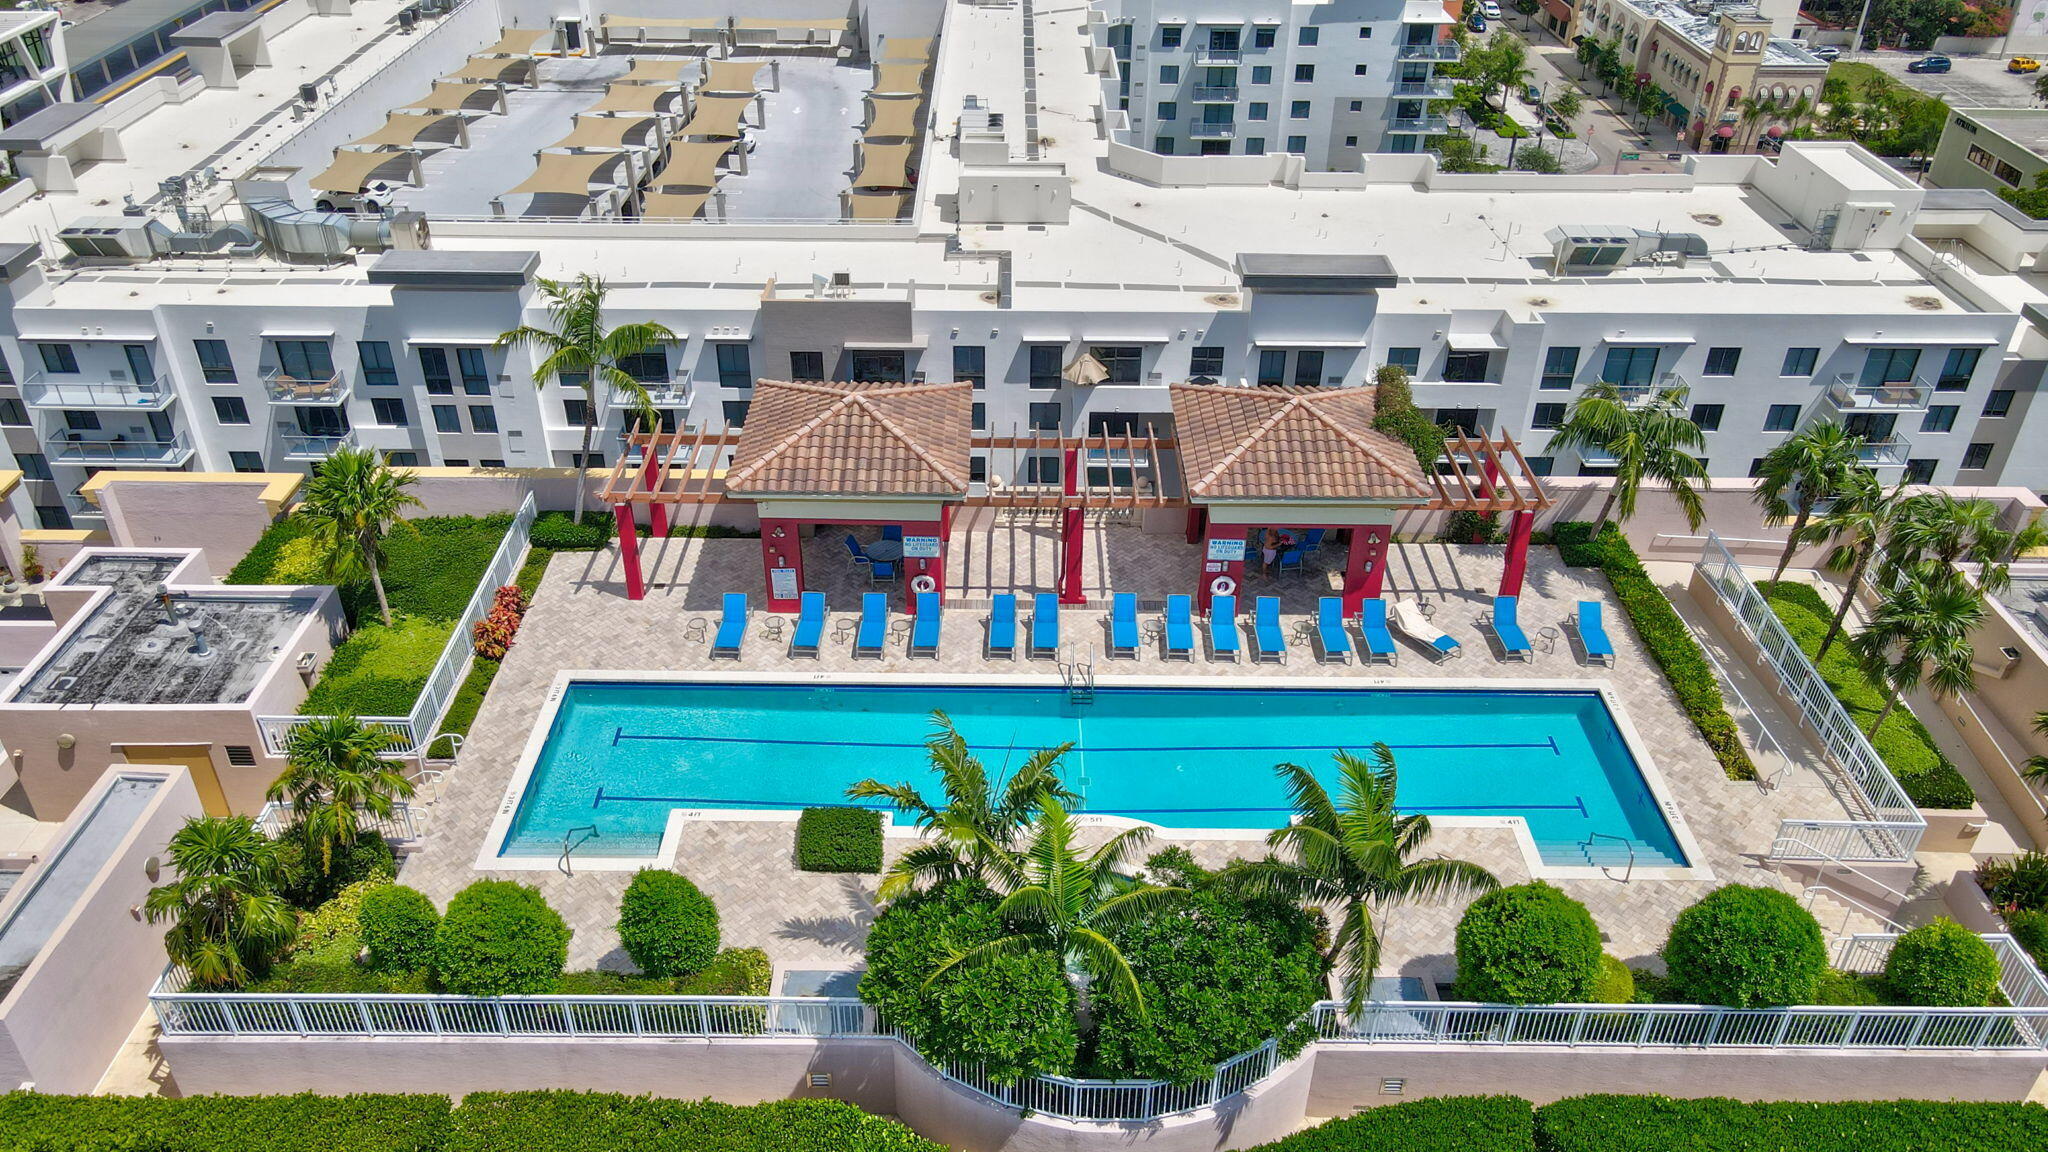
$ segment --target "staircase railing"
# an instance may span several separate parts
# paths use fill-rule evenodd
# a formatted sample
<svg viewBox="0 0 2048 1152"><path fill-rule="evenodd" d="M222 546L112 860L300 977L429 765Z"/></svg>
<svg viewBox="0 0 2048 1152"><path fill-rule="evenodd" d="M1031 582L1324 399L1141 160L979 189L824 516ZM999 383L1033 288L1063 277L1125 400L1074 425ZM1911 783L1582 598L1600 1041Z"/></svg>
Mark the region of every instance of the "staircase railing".
<svg viewBox="0 0 2048 1152"><path fill-rule="evenodd" d="M1583 843L1590 861L1598 867L1608 879L1614 879L1608 866L1593 860L1591 850L1596 839L1606 839L1620 842L1628 852L1628 859L1624 874L1620 882L1626 884L1631 881L1633 869L1636 863L1636 854L1633 841L1620 835L1598 832L1591 832Z"/></svg>

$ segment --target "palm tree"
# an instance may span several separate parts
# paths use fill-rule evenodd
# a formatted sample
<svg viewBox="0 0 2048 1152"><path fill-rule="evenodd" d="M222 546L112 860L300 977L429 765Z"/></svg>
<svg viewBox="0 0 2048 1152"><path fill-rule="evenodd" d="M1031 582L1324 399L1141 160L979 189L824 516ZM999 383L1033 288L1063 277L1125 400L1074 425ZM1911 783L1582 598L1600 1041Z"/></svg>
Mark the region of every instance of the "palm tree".
<svg viewBox="0 0 2048 1152"><path fill-rule="evenodd" d="M1703 462L1690 451L1704 446L1703 432L1687 416L1688 387L1662 387L1646 400L1626 401L1616 384L1602 382L1589 388L1571 407L1564 422L1551 438L1550 449L1599 449L1616 459L1614 483L1602 504L1592 530L1597 536L1614 511L1622 522L1634 516L1641 486L1647 479L1666 483L1693 530L1699 527L1705 515L1698 489L1709 486Z"/></svg>
<svg viewBox="0 0 2048 1152"><path fill-rule="evenodd" d="M1790 517L1793 521L1790 535L1771 580L1780 580L1800 544L1815 508L1852 484L1863 473L1860 450L1864 440L1831 421L1817 424L1776 446L1763 460L1758 473L1759 482L1753 500L1765 511L1765 522L1774 527Z"/></svg>
<svg viewBox="0 0 2048 1152"><path fill-rule="evenodd" d="M1528 63L1527 48L1522 40L1507 32L1493 36L1488 44L1483 74L1478 78L1490 88L1498 85L1501 91L1500 113L1506 117L1511 92L1528 82L1534 73Z"/></svg>
<svg viewBox="0 0 2048 1152"><path fill-rule="evenodd" d="M524 347L543 354L532 375L536 386L544 389L551 380L579 381L584 395L583 436L578 461L587 495L590 453L596 426L596 389L600 384L624 395L642 423L652 429L660 420L645 386L622 366L623 361L658 345L677 342L678 336L662 323L647 321L606 328L603 311L609 286L599 277L582 272L573 283L542 279L536 281L548 307L550 327L523 325L499 335L494 348ZM579 498L572 518L581 524L585 500Z"/></svg>
<svg viewBox="0 0 2048 1152"><path fill-rule="evenodd" d="M410 797L415 790L398 763L381 755L395 741L391 732L369 727L352 715L313 717L291 730L286 740L286 769L272 784L265 795L271 802L290 803L293 823L310 848L320 852L322 875L331 871L334 850L354 843L362 832L361 813L388 819L398 799Z"/></svg>
<svg viewBox="0 0 2048 1152"><path fill-rule="evenodd" d="M166 852L177 878L148 892L143 907L150 923L173 922L164 939L169 960L186 968L197 985L214 988L239 986L260 975L291 939L297 924L296 911L270 889L278 874L277 845L262 834L249 817L195 817L172 835Z"/></svg>
<svg viewBox="0 0 2048 1152"><path fill-rule="evenodd" d="M1982 498L1958 498L1946 492L1921 492L1907 499L1886 557L1888 569L1895 570L1921 563L1943 568L1965 562L1976 564L1978 583L1993 594L2010 585L2009 562L2017 556L2048 541L2048 530L2034 520L2017 529L2004 528L1999 506Z"/></svg>
<svg viewBox="0 0 2048 1152"><path fill-rule="evenodd" d="M1001 920L1014 928L1012 934L951 955L933 974L931 981L955 967L979 965L1001 957L1041 951L1057 956L1085 1005L1088 988L1097 981L1107 984L1110 994L1142 1019L1146 1008L1134 972L1108 933L1187 890L1143 883L1126 874L1134 857L1150 838L1151 828L1128 828L1084 857L1074 842L1077 830L1060 798L1048 792L1037 798L1038 818L1031 824L1029 840L1018 853L998 856L1000 884L1007 894L995 910Z"/></svg>
<svg viewBox="0 0 2048 1152"><path fill-rule="evenodd" d="M1065 788L1058 775L1059 761L1073 746L1069 743L1034 752L1008 781L994 780L943 711L932 713L935 728L926 745L932 770L940 775L946 799L943 807L928 800L909 782L887 785L872 777L853 784L846 793L852 799L885 799L898 811L913 815L916 825L930 834L926 840L903 854L884 877L878 893L885 900L898 898L924 885L936 885L966 877L987 883L996 878L996 864L1013 846L1019 829L1033 821L1045 796L1065 805L1079 804L1079 798Z"/></svg>
<svg viewBox="0 0 2048 1152"><path fill-rule="evenodd" d="M2048 755L2035 755L2028 758L2022 770L2023 777L2037 783L2048 784ZM2048 710L2035 713L2032 728L2037 735L2048 737Z"/></svg>
<svg viewBox="0 0 2048 1152"><path fill-rule="evenodd" d="M1823 657L1840 634L1857 589L1877 553L1884 546L1892 530L1900 506L1907 497L1904 483L1887 490L1869 472L1859 472L1846 487L1837 493L1833 506L1808 523L1805 542L1835 541L1825 563L1829 569L1846 573L1844 594L1815 657Z"/></svg>
<svg viewBox="0 0 2048 1152"><path fill-rule="evenodd" d="M381 578L382 542L405 508L424 507L419 499L405 490L418 480L415 472L391 468L380 453L370 448L342 448L315 467L296 515L314 526L314 538L324 554L324 575L338 583L350 583L367 576L373 585L384 625L392 625L392 613Z"/></svg>
<svg viewBox="0 0 2048 1152"><path fill-rule="evenodd" d="M1279 895L1303 903L1343 910L1325 960L1340 973L1349 1013L1361 1011L1382 951L1376 914L1398 901L1422 901L1481 893L1498 887L1498 879L1478 864L1439 856L1421 860L1410 859L1431 836L1430 820L1423 814L1401 815L1396 807L1397 771L1392 751L1385 743L1374 744L1370 762L1342 751L1335 755L1341 779L1341 803L1334 802L1309 770L1289 763L1275 769L1287 786L1297 816L1291 825L1268 834L1267 844L1289 854L1233 867L1226 875L1230 883L1253 895Z"/></svg>
<svg viewBox="0 0 2048 1152"><path fill-rule="evenodd" d="M1869 727L1873 736L1906 694L1924 684L1933 695L1952 698L1975 689L1970 636L1986 615L1982 593L1952 568L1924 570L1892 587L1873 610L1867 627L1849 642L1870 677L1886 688L1886 702Z"/></svg>

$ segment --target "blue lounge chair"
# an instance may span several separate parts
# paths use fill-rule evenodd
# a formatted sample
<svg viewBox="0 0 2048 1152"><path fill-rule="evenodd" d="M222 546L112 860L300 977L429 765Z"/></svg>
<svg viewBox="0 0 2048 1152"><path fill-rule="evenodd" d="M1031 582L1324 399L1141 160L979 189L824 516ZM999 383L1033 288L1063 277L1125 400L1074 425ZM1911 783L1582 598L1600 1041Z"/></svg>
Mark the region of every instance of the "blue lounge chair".
<svg viewBox="0 0 2048 1152"><path fill-rule="evenodd" d="M868 560L871 585L879 583L892 582L898 577L894 563L875 560Z"/></svg>
<svg viewBox="0 0 2048 1152"><path fill-rule="evenodd" d="M798 619L790 642L790 656L805 655L816 657L819 653L822 635L825 624L825 598L823 592L809 591L801 594Z"/></svg>
<svg viewBox="0 0 2048 1152"><path fill-rule="evenodd" d="M854 647L854 656L870 655L881 656L885 644L887 628L887 595L882 593L872 592L863 595L862 606Z"/></svg>
<svg viewBox="0 0 2048 1152"><path fill-rule="evenodd" d="M1057 657L1060 644L1060 629L1057 597L1051 593L1039 593L1034 596L1031 624L1029 655L1035 657L1042 655Z"/></svg>
<svg viewBox="0 0 2048 1152"><path fill-rule="evenodd" d="M908 654L913 657L923 656L935 658L938 654L941 623L941 607L937 592L917 592L915 596L915 617L910 639Z"/></svg>
<svg viewBox="0 0 2048 1152"><path fill-rule="evenodd" d="M1209 626L1212 656L1236 661L1242 649L1241 634L1236 618L1234 595L1217 595L1212 597Z"/></svg>
<svg viewBox="0 0 2048 1152"><path fill-rule="evenodd" d="M1279 573L1284 575L1290 572L1301 574L1304 570L1304 553L1299 547L1280 553L1277 563Z"/></svg>
<svg viewBox="0 0 2048 1152"><path fill-rule="evenodd" d="M1168 658L1191 659L1194 641L1191 614L1192 604L1191 597L1184 595L1172 595L1167 598L1164 618L1165 626L1165 653Z"/></svg>
<svg viewBox="0 0 2048 1152"><path fill-rule="evenodd" d="M1532 658L1531 647L1517 619L1518 597L1508 596L1498 596L1494 599L1492 627L1503 648L1503 658L1520 658L1526 660Z"/></svg>
<svg viewBox="0 0 2048 1152"><path fill-rule="evenodd" d="M1110 630L1109 654L1113 657L1123 656L1134 657L1138 654L1139 632L1136 613L1137 603L1135 595L1128 593L1115 593L1113 597Z"/></svg>
<svg viewBox="0 0 2048 1152"><path fill-rule="evenodd" d="M1017 623L1015 594L998 594L993 599L992 609L989 616L984 652L985 657L1001 656L1011 659L1015 659L1016 631Z"/></svg>
<svg viewBox="0 0 2048 1152"><path fill-rule="evenodd" d="M1576 626L1586 658L1588 662L1598 661L1609 667L1614 666L1615 654L1611 641L1604 629L1601 603L1596 601L1581 601L1577 603Z"/></svg>
<svg viewBox="0 0 2048 1152"><path fill-rule="evenodd" d="M870 561L855 536L849 533L843 537L844 544L856 564L866 564Z"/></svg>
<svg viewBox="0 0 2048 1152"><path fill-rule="evenodd" d="M1285 643L1279 620L1279 601L1277 597L1258 597L1255 603L1254 622L1254 640L1258 660L1284 662L1286 653Z"/></svg>
<svg viewBox="0 0 2048 1152"><path fill-rule="evenodd" d="M739 658L748 620L748 600L746 594L730 593L723 596L721 620L712 645L711 656L718 657Z"/></svg>
<svg viewBox="0 0 2048 1152"><path fill-rule="evenodd" d="M1369 598L1362 601L1360 619L1363 646L1361 651L1368 662L1383 658L1390 663L1398 663L1398 649L1387 626L1387 609L1385 601L1379 598Z"/></svg>
<svg viewBox="0 0 2048 1152"><path fill-rule="evenodd" d="M1433 623L1423 612L1419 601L1398 599L1389 606L1389 615L1394 628L1426 648L1433 659L1440 661L1462 655L1461 643Z"/></svg>
<svg viewBox="0 0 2048 1152"><path fill-rule="evenodd" d="M1351 643L1345 626L1342 601L1340 597L1323 597L1319 599L1316 629L1321 652L1321 658L1324 663L1349 663Z"/></svg>

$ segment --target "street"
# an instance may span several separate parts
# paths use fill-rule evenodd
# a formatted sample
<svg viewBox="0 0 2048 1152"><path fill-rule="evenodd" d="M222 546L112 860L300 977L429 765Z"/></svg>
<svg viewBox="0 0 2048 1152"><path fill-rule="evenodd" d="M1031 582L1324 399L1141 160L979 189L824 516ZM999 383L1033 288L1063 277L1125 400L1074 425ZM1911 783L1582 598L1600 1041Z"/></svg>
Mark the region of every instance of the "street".
<svg viewBox="0 0 2048 1152"><path fill-rule="evenodd" d="M1838 63L1858 63L1873 67L1917 90L1942 96L1950 106L1960 108L2026 108L2038 105L2033 86L2041 73L2026 75L2005 72L2005 57L1977 56L1952 56L1953 71L1945 74L1913 74L1906 71L1907 66L1925 53L1886 51L1844 53Z"/></svg>
<svg viewBox="0 0 2048 1152"><path fill-rule="evenodd" d="M1667 159L1668 154L1682 151L1673 131L1657 124L1646 134L1599 97L1601 86L1596 78L1583 83L1579 79L1580 65L1569 47L1525 18L1519 18L1510 26L1528 45L1532 84L1554 95L1568 86L1580 88L1585 97L1581 114L1572 121L1579 140L1565 143L1584 145L1567 151L1566 172L1621 173L1666 173L1680 170L1683 162ZM1506 163L1507 143L1490 133L1474 133L1489 148L1489 162ZM1534 123L1533 109L1512 113L1525 123ZM1545 146L1555 149L1558 142L1545 138ZM1624 154L1636 155L1637 159L1621 160ZM1510 93L1510 106L1519 101Z"/></svg>

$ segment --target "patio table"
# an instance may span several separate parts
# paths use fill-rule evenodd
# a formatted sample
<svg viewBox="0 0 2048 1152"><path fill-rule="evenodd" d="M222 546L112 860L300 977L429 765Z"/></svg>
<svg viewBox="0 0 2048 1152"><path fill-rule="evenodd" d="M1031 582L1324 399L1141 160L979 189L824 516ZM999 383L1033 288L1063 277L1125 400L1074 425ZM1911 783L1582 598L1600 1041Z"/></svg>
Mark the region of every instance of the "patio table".
<svg viewBox="0 0 2048 1152"><path fill-rule="evenodd" d="M1546 640L1546 652L1554 652L1560 635L1559 629L1554 626L1542 626L1537 631Z"/></svg>
<svg viewBox="0 0 2048 1152"><path fill-rule="evenodd" d="M881 540L864 546L863 551L871 560L893 563L903 558L903 547L900 541L888 540Z"/></svg>

